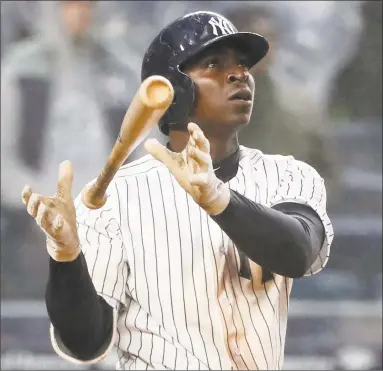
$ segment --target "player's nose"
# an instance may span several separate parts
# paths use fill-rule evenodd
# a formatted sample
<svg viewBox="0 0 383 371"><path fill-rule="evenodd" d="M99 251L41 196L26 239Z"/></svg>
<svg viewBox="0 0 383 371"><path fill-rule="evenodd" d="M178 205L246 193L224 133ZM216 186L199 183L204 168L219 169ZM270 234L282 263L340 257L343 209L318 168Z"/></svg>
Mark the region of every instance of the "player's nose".
<svg viewBox="0 0 383 371"><path fill-rule="evenodd" d="M238 81L244 83L248 81L249 77L249 72L245 67L241 66L235 66L230 69L227 74L226 81L228 84L234 83Z"/></svg>

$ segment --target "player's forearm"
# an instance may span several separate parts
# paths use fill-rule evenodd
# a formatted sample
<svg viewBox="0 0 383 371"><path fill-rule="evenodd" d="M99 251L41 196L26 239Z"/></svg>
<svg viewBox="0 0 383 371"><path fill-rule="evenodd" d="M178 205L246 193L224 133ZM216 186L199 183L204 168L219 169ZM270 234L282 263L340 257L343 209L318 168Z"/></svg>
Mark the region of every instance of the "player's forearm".
<svg viewBox="0 0 383 371"><path fill-rule="evenodd" d="M321 232L318 231L310 220L300 219L284 213L256 203L231 190L231 197L229 205L220 215L212 217L233 241L239 249L243 251L251 260L263 267L267 268L273 272L281 275L294 278L303 276L309 268L321 248L322 240Z"/></svg>
<svg viewBox="0 0 383 371"><path fill-rule="evenodd" d="M113 310L97 293L94 287L89 274L83 254L81 253L77 259L71 262L60 263L50 258L50 263L49 278L46 290L46 302L48 314L52 324L58 332L63 342L70 351L79 358L85 360L92 358L106 340L112 328L113 318Z"/></svg>

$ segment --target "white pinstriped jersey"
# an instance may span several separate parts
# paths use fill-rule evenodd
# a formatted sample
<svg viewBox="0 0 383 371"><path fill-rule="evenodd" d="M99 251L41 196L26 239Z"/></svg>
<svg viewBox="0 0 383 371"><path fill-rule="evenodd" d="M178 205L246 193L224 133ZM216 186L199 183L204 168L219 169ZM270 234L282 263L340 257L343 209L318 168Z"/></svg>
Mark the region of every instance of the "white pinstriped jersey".
<svg viewBox="0 0 383 371"><path fill-rule="evenodd" d="M211 369L282 369L289 300L293 280L275 274L267 283L262 283L262 268L250 261L252 281L239 276L239 256L236 246L219 227L178 184L167 168L148 154L141 159L120 168L108 190L107 204L99 210L88 210L77 197L76 204L79 235L89 270L96 289L115 309L115 335L90 363L100 360L112 345L116 346L119 360L116 369L178 369L206 370ZM317 212L324 225L326 236L320 255L313 263L307 275L318 273L327 262L333 237L332 225L326 213L326 193L323 180L312 167L291 157L275 155L265 155L261 152L241 146L238 173L229 183L230 188L254 201L270 207L280 202L296 202L308 205ZM59 355L74 362L72 357L51 328L53 346Z"/></svg>

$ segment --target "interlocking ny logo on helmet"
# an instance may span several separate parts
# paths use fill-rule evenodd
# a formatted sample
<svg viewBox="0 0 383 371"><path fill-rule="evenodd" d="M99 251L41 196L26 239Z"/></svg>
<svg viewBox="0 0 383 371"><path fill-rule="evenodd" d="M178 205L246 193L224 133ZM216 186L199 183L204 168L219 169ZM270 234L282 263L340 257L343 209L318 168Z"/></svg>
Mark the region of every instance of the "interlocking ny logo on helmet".
<svg viewBox="0 0 383 371"><path fill-rule="evenodd" d="M266 55L269 46L266 40L258 34L246 32L239 32L229 20L217 13L205 11L200 11L188 14L176 20L164 28L151 43L147 50L143 59L141 74L142 81L151 75L161 75L170 80L173 85L175 94L173 102L159 123L160 130L167 135L170 127L175 124L180 125L186 125L192 114L197 100L197 90L193 82L182 70L182 65L194 56L216 42L232 41L246 53L251 65L255 64Z"/></svg>
<svg viewBox="0 0 383 371"><path fill-rule="evenodd" d="M213 34L217 36L232 34L234 34L236 31L233 26L233 25L223 18L221 17L211 17L208 23L213 27ZM220 35L219 33L217 29L221 30L220 31Z"/></svg>

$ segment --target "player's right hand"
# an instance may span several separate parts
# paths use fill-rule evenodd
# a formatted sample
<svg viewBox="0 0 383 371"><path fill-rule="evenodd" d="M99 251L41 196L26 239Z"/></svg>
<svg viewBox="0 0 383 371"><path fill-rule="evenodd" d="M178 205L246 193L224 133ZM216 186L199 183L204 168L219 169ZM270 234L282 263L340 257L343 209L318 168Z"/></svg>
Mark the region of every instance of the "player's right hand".
<svg viewBox="0 0 383 371"><path fill-rule="evenodd" d="M190 194L198 205L202 207L209 215L218 215L227 207L230 201L230 191L229 186L218 179L214 172L212 160L210 153L210 143L196 123L188 123L188 129L190 137L186 146L182 152L173 152L161 144L155 139L148 139L145 143L145 148L158 160L165 164L184 190Z"/></svg>
<svg viewBox="0 0 383 371"><path fill-rule="evenodd" d="M60 164L59 171L59 176L57 188L57 192L53 197L49 197L33 192L29 186L25 186L22 192L22 199L27 208L28 213L35 218L36 222L46 235L47 239L47 248L48 252L53 259L60 262L67 262L75 260L81 252L76 224L76 214L72 194L73 170L71 163L69 161L65 161Z"/></svg>

